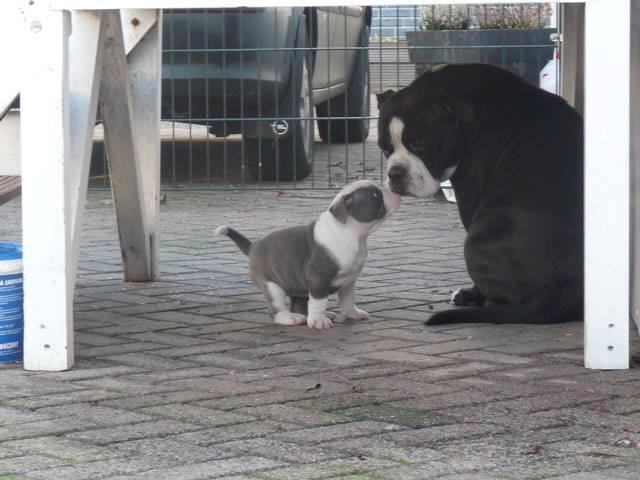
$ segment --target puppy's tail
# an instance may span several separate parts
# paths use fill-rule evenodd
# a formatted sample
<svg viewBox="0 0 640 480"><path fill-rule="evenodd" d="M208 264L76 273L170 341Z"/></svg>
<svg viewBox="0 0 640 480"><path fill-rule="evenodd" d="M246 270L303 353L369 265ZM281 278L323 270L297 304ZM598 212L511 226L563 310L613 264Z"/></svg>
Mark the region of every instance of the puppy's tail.
<svg viewBox="0 0 640 480"><path fill-rule="evenodd" d="M582 314L580 306L576 305L562 307L558 305L554 308L542 309L527 305L495 305L491 306L452 309L433 314L429 319L425 321L425 325L436 325L456 323L481 323L504 324L551 324L581 320Z"/></svg>
<svg viewBox="0 0 640 480"><path fill-rule="evenodd" d="M226 226L220 226L215 230L215 235L220 236L226 236L230 238L239 248L244 254L248 256L249 252L252 242L240 233L234 229Z"/></svg>

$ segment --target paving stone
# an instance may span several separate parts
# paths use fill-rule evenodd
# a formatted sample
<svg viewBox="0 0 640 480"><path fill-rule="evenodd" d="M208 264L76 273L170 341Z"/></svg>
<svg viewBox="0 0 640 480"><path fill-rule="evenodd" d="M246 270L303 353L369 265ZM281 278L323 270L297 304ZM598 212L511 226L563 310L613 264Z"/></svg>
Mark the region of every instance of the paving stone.
<svg viewBox="0 0 640 480"><path fill-rule="evenodd" d="M154 384L142 382L135 382L120 378L115 378L103 377L86 380L81 380L74 383L76 385L88 388L93 388L126 393L127 395L136 394L144 394L157 393L172 390L171 385L161 384Z"/></svg>
<svg viewBox="0 0 640 480"><path fill-rule="evenodd" d="M152 416L107 407L103 405L83 403L84 404L73 404L43 408L38 410L38 413L58 418L67 417L92 422L98 425L124 425L153 420Z"/></svg>
<svg viewBox="0 0 640 480"><path fill-rule="evenodd" d="M224 342L217 342L213 343L210 339L203 339L201 340L208 342L203 344L192 346L187 346L167 348L155 350L152 354L162 357L174 358L189 357L196 355L220 352L225 352L240 349L241 345Z"/></svg>
<svg viewBox="0 0 640 480"><path fill-rule="evenodd" d="M135 477L115 477L119 480L131 479L142 480L195 480L219 477L228 474L257 471L280 466L283 463L268 459L252 456L245 456L235 459L228 459L214 460L207 462L157 470L153 470L140 474L135 475Z"/></svg>
<svg viewBox="0 0 640 480"><path fill-rule="evenodd" d="M116 450L110 448L97 446L77 441L54 436L43 436L45 437L32 438L7 442L3 443L4 446L22 455L36 455L50 457L63 460L67 463L73 463L95 461L124 456L124 454Z"/></svg>
<svg viewBox="0 0 640 480"><path fill-rule="evenodd" d="M465 424L455 424L431 427L420 429L407 430L400 432L386 433L381 437L386 440L390 440L405 446L414 447L427 447L434 446L440 443L462 438L484 437L497 434L505 430L503 427L493 425L474 423L469 423Z"/></svg>
<svg viewBox="0 0 640 480"><path fill-rule="evenodd" d="M438 461L446 460L442 454L435 450L430 448L417 447L405 447L388 440L385 440L377 436L367 437L352 438L324 443L321 446L324 451L336 451L342 453L348 453L352 456L370 458L384 459L404 464L419 463L430 463Z"/></svg>
<svg viewBox="0 0 640 480"><path fill-rule="evenodd" d="M94 480L106 478L111 479L124 475L160 468L168 468L171 466L175 466L176 462L170 459L162 457L146 456L142 457L116 458L55 467L56 468L31 471L28 472L29 478L33 478L47 480L53 479L76 480Z"/></svg>
<svg viewBox="0 0 640 480"><path fill-rule="evenodd" d="M27 423L23 423L18 426L14 425L0 427L0 442L28 438L61 434L94 427L96 424L93 422L79 419L61 418L47 420L43 420Z"/></svg>
<svg viewBox="0 0 640 480"><path fill-rule="evenodd" d="M194 378L202 376L210 376L229 373L226 369L219 369L208 366L202 367L193 367L182 369L163 371L148 371L141 373L134 373L130 375L122 375L120 378L134 382L139 381L143 383L152 383L170 380L189 378Z"/></svg>
<svg viewBox="0 0 640 480"><path fill-rule="evenodd" d="M52 417L42 412L25 411L17 409L18 408L4 407L0 406L0 426L17 425L17 424L35 422L41 420L46 420Z"/></svg>
<svg viewBox="0 0 640 480"><path fill-rule="evenodd" d="M267 391L272 389L270 386L257 384L258 383L245 384L216 377L202 377L193 379L192 378L177 380L171 380L162 382L162 384L175 390L182 390L186 389L193 390L199 390L209 392L211 398L231 396L235 395L257 393Z"/></svg>
<svg viewBox="0 0 640 480"><path fill-rule="evenodd" d="M399 407L394 405L386 404L379 405L374 404L349 408L337 411L342 415L350 418L355 421L374 420L385 422L412 428L422 428L432 426L445 425L455 423L455 417L446 414Z"/></svg>
<svg viewBox="0 0 640 480"><path fill-rule="evenodd" d="M309 443L316 443L344 438L364 436L393 431L403 429L400 426L387 423L371 421L360 421L350 423L313 428L309 428L280 433L273 437L281 440L294 442Z"/></svg>
<svg viewBox="0 0 640 480"><path fill-rule="evenodd" d="M381 459L366 458L362 459L355 457L353 458L347 458L296 466L292 466L268 471L257 475L251 475L248 477L257 480L310 480L333 479L340 478L341 480L350 476L363 475L370 478L371 474L381 468L399 465L396 463Z"/></svg>
<svg viewBox="0 0 640 480"><path fill-rule="evenodd" d="M82 402L99 402L108 399L121 397L124 394L117 392L112 392L104 390L75 390L68 393L63 393L14 399L3 402L5 405L23 408L35 409L50 406L62 405L66 404Z"/></svg>
<svg viewBox="0 0 640 480"><path fill-rule="evenodd" d="M163 438L151 438L121 442L110 445L109 448L113 453L121 456L134 457L159 457L173 461L177 463L198 463L209 460L219 458L229 457L229 452L225 449L215 448L210 446L204 447L189 443L174 440L171 436Z"/></svg>
<svg viewBox="0 0 640 480"><path fill-rule="evenodd" d="M97 429L74 433L67 435L67 438L91 442L97 445L106 445L110 443L146 438L165 436L171 434L179 433L196 430L200 428L196 425L168 420L157 421L131 424L114 427Z"/></svg>
<svg viewBox="0 0 640 480"><path fill-rule="evenodd" d="M314 391L292 393L294 392L267 391L253 394L245 394L227 397L217 398L194 403L203 407L221 410L232 410L243 407L250 407L278 403L293 402L300 399L308 399L318 396Z"/></svg>
<svg viewBox="0 0 640 480"><path fill-rule="evenodd" d="M178 404L185 402L208 399L217 396L216 394L204 391L187 390L183 390L144 395L122 397L110 400L102 401L100 405L121 409L132 410L159 405Z"/></svg>
<svg viewBox="0 0 640 480"><path fill-rule="evenodd" d="M307 426L317 426L328 425L348 422L349 416L342 415L334 413L331 414L323 412L300 408L290 405L266 405L239 409L234 411L261 419L268 419L276 421L289 422Z"/></svg>
<svg viewBox="0 0 640 480"><path fill-rule="evenodd" d="M106 363L103 367L91 368L85 368L60 372L50 372L44 373L37 375L56 380L69 381L80 380L127 374L131 374L140 371L136 368L127 366L110 366Z"/></svg>
<svg viewBox="0 0 640 480"><path fill-rule="evenodd" d="M378 391L360 392L354 392L326 395L322 394L315 397L291 402L291 405L311 410L328 412L337 411L344 409L369 405L374 405L401 399L407 398L408 395L382 389Z"/></svg>
<svg viewBox="0 0 640 480"><path fill-rule="evenodd" d="M186 368L194 364L185 360L168 359L150 354L140 353L127 353L129 354L115 355L106 355L102 358L109 361L151 370L160 369L166 370Z"/></svg>
<svg viewBox="0 0 640 480"><path fill-rule="evenodd" d="M311 449L304 445L265 438L258 439L247 439L219 444L216 445L216 448L227 451L235 456L242 455L255 455L277 460L293 463L313 463L343 457L350 456L348 454L328 451L324 449Z"/></svg>
<svg viewBox="0 0 640 480"><path fill-rule="evenodd" d="M1 478L12 478L10 477L4 477L4 475L17 473L27 473L34 470L62 465L67 462L65 462L59 459L36 455L26 455L26 456L11 458L0 459L0 475L3 475Z"/></svg>
<svg viewBox="0 0 640 480"><path fill-rule="evenodd" d="M258 438L289 430L299 430L302 426L290 423L280 422L276 422L269 420L261 420L254 422L221 426L216 428L181 434L169 437L179 442L184 442L200 446L209 446L213 444L236 440L251 438Z"/></svg>
<svg viewBox="0 0 640 480"><path fill-rule="evenodd" d="M512 365L518 365L536 363L535 359L522 356L511 355L495 352L491 352L479 350L471 350L467 351L444 354L443 356L448 358L464 360L470 361L485 362Z"/></svg>
<svg viewBox="0 0 640 480"><path fill-rule="evenodd" d="M371 352L360 356L369 359L396 362L413 364L417 364L427 368L430 367L437 367L453 363L452 360L434 356L415 353L404 351L383 351L379 352Z"/></svg>
<svg viewBox="0 0 640 480"><path fill-rule="evenodd" d="M228 412L206 408L205 407L185 404L181 405L172 404L141 409L137 412L148 415L173 419L197 425L208 426L219 426L232 424L245 423L255 420L258 417L249 411L243 411L239 410L232 412Z"/></svg>
<svg viewBox="0 0 640 480"><path fill-rule="evenodd" d="M54 394L60 392L69 392L82 389L82 388L55 380L34 376L21 375L8 370L4 371L0 370L0 399L3 400L29 396Z"/></svg>

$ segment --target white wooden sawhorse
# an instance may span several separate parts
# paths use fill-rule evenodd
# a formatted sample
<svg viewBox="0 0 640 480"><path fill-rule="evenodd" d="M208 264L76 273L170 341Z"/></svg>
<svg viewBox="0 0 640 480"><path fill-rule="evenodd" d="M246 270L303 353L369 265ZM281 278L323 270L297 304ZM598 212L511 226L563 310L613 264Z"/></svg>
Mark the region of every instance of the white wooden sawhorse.
<svg viewBox="0 0 640 480"><path fill-rule="evenodd" d="M25 368L31 370L64 370L73 366L73 298L80 228L85 200L92 134L98 100L103 117L126 279L140 281L153 279L157 272L157 223L159 172L159 122L161 13L154 9L254 6L269 6L269 0L128 0L21 0L26 24L26 49L21 53L27 61L21 86L24 262L25 272ZM629 368L630 195L630 5L638 6L638 0L590 0L579 2L570 1L566 3L584 3L584 16L575 7L568 11L574 24L565 35L585 29L584 52L578 40L565 54L566 70L576 74L564 80L576 101L583 91L585 124L585 294L585 365L590 368ZM339 5L343 0L280 0L279 6L307 4ZM438 3L520 3L516 0L477 1L443 0ZM360 3L375 5L405 4L406 0L366 0ZM580 53L584 54L584 90L580 84ZM126 62L125 51L132 50ZM140 10L118 10L124 7Z"/></svg>

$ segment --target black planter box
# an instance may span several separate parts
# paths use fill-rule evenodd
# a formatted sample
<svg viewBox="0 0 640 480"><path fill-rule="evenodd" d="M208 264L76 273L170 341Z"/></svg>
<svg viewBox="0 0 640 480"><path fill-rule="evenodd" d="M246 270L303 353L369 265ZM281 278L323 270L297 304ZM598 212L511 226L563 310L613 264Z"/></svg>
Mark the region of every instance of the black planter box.
<svg viewBox="0 0 640 480"><path fill-rule="evenodd" d="M406 33L408 51L411 62L416 64L416 74L418 75L436 65L454 63L488 63L506 68L520 75L537 85L540 71L549 60L553 58L554 43L550 39L550 35L556 32L556 29L545 28L530 30L450 30L410 31Z"/></svg>

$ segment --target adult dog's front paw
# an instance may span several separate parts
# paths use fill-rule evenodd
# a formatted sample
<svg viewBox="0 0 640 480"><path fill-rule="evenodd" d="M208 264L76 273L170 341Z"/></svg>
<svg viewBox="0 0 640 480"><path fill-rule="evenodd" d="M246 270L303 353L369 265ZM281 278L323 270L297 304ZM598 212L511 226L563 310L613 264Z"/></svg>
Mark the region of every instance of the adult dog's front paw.
<svg viewBox="0 0 640 480"><path fill-rule="evenodd" d="M307 318L307 325L311 328L321 330L327 329L332 327L333 325L332 321L324 314L316 314L314 315L309 315Z"/></svg>
<svg viewBox="0 0 640 480"><path fill-rule="evenodd" d="M482 294L475 288L461 288L452 293L451 299L451 304L458 306L483 306L486 300Z"/></svg>
<svg viewBox="0 0 640 480"><path fill-rule="evenodd" d="M353 308L353 309L343 313L344 317L348 319L357 320L367 320L371 317L370 316L367 312L360 309L356 307Z"/></svg>
<svg viewBox="0 0 640 480"><path fill-rule="evenodd" d="M276 324L285 325L301 325L306 322L306 318L303 314L293 313L289 311L281 311L276 314L274 320Z"/></svg>

